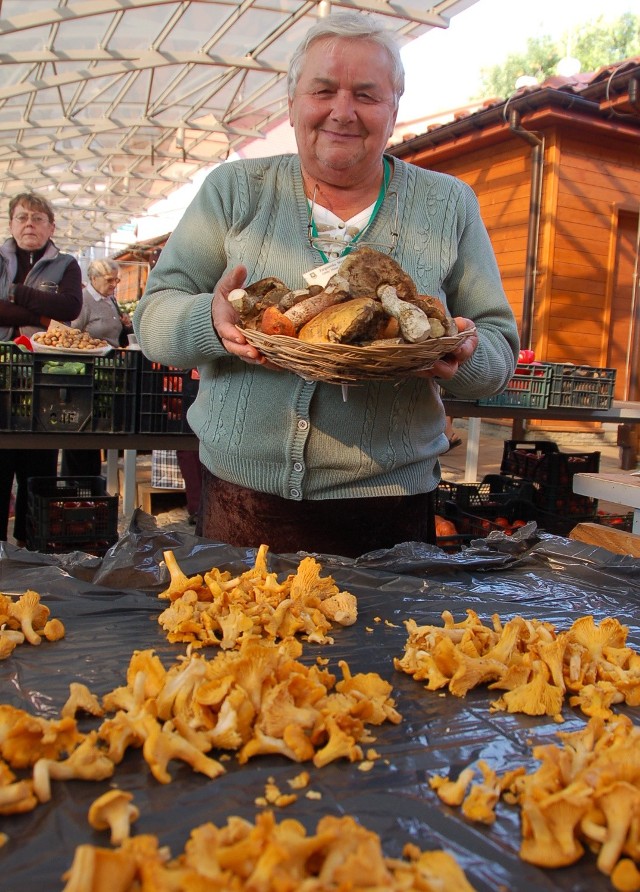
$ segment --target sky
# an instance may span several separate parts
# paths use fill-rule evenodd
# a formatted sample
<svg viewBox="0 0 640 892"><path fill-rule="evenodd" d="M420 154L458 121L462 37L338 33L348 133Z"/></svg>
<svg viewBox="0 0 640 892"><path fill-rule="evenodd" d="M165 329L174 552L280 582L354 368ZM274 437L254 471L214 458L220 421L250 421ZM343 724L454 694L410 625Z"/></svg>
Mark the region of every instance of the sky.
<svg viewBox="0 0 640 892"><path fill-rule="evenodd" d="M473 6L453 17L447 29L433 29L403 48L402 53L406 74L406 89L400 103L398 124L418 119L466 105L478 95L481 82L481 70L501 63L508 55L525 50L528 39L548 35L558 39L571 29L578 29L602 16L605 21L613 21L628 11L640 15L640 0L576 0L533 0L529 3L518 0L478 0ZM137 239L142 240L165 234L172 230L208 171L202 170L190 186L186 186L152 208L149 216L137 221ZM295 150L290 127L287 121L242 155L265 155ZM128 245L131 237L130 233L122 239Z"/></svg>
<svg viewBox="0 0 640 892"><path fill-rule="evenodd" d="M404 48L402 54L406 72L406 89L400 105L398 120L405 121L465 104L478 94L481 81L481 69L501 63L508 55L526 50L527 40L545 35L560 38L568 31L602 17L607 21L613 21L628 11L640 14L640 0L552 0L533 0L529 3L518 0L479 0L473 6L452 18L448 30L433 29Z"/></svg>

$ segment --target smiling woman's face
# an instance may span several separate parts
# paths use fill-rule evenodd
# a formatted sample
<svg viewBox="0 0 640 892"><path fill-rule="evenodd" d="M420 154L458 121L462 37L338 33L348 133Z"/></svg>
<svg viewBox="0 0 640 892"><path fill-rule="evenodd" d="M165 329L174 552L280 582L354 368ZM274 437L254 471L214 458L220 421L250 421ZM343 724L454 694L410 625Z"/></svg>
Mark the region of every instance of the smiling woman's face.
<svg viewBox="0 0 640 892"><path fill-rule="evenodd" d="M45 212L37 208L28 207L20 201L14 209L9 225L10 232L20 249L32 251L38 250L44 246L55 230L55 223L51 222Z"/></svg>
<svg viewBox="0 0 640 892"><path fill-rule="evenodd" d="M358 183L380 168L382 155L394 128L397 112L397 104L391 81L391 61L385 49L375 42L343 38L327 39L314 42L308 50L293 99L289 103L290 120L293 127L303 168L314 178L337 185L346 185Z"/></svg>

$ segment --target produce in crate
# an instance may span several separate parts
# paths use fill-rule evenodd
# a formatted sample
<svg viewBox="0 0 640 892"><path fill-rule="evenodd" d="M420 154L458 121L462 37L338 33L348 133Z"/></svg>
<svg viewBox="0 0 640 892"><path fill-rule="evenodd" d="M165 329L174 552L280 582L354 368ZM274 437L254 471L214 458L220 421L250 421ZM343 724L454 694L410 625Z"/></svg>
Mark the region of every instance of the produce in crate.
<svg viewBox="0 0 640 892"><path fill-rule="evenodd" d="M241 326L247 330L256 330L268 335L285 335L312 343L372 345L377 344L421 343L429 339L457 335L457 326L437 297L418 295L416 286L395 260L371 248L363 247L346 257L337 271L324 288L313 286L307 289L292 290L279 280L267 278L230 293L229 300L241 316Z"/></svg>

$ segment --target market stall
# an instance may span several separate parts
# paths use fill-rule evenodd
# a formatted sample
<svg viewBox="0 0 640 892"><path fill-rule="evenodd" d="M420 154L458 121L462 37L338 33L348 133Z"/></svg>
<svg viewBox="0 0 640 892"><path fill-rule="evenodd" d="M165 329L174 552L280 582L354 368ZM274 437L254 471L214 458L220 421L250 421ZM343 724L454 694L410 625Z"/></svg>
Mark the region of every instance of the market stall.
<svg viewBox="0 0 640 892"><path fill-rule="evenodd" d="M108 835L90 828L86 817L90 803L113 785L132 792L141 814L132 832L153 834L177 856L193 828L209 821L221 826L233 814L252 820L265 808L255 804L270 777L281 789L305 767L316 799L300 795L290 807L275 809L277 821L295 817L311 832L322 815L350 815L379 835L386 855L399 857L407 841L425 849L443 848L453 853L477 890L609 890L612 883L597 869L595 855L587 851L572 867L546 871L519 858L520 832L518 809L500 802L493 825L476 824L440 801L428 781L436 773L453 775L483 759L496 771L536 767L531 746L557 741L557 732L583 729L587 717L565 702L562 725L547 716L529 716L489 711L496 694L479 685L463 698L424 689L423 684L394 668L394 659L402 656L407 639L406 620L442 625L442 612L448 609L459 622L470 607L487 622L496 613L505 621L515 616L547 621L562 631L580 616L615 617L629 629L628 646L640 649L640 562L526 528L512 538L495 534L454 556L415 542L353 560L317 555L324 572L358 598L358 622L332 632L334 644L305 644L301 661L311 666L319 657L340 678L339 660L345 660L352 672L375 672L392 684L392 696L403 721L373 728L377 757L368 773L343 758L320 768L291 761L280 755L258 756L241 765L233 758L225 762L225 773L211 780L177 760L170 763L171 783L157 783L139 750L129 750L109 781L53 781L51 800L24 814L3 818L2 829L10 837L3 849L3 889L63 888L62 874L70 867L76 846L86 843L108 847ZM0 666L3 702L49 718L57 717L73 681L82 682L100 697L123 683L133 650L153 648L167 668L185 651L185 644L169 644L157 620L166 603L156 597L168 582L161 562L163 550L172 549L187 576L217 567L239 573L253 565L256 553L202 540L170 529L157 529L150 516L135 512L130 531L101 559L77 553L70 555L29 554L5 545L0 553L1 590L14 594L35 588L68 630L63 640L18 648ZM269 555L269 568L283 577L297 569L301 555ZM88 716L79 721L84 730L97 726L97 720ZM635 720L637 708L615 707Z"/></svg>

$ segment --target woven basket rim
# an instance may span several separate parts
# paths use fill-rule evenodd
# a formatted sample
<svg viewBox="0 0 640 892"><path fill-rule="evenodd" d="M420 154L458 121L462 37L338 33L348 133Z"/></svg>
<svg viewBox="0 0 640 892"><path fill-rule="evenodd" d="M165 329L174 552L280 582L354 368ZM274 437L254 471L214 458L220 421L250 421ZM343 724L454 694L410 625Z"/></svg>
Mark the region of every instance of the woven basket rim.
<svg viewBox="0 0 640 892"><path fill-rule="evenodd" d="M238 326L247 341L258 349L271 362L306 379L338 384L356 384L368 381L397 381L414 372L428 369L438 359L457 348L463 341L476 332L475 328L465 330L456 335L430 339L417 345L407 343L363 346L340 344L320 344L303 341L284 335L269 335L253 330L246 330Z"/></svg>

